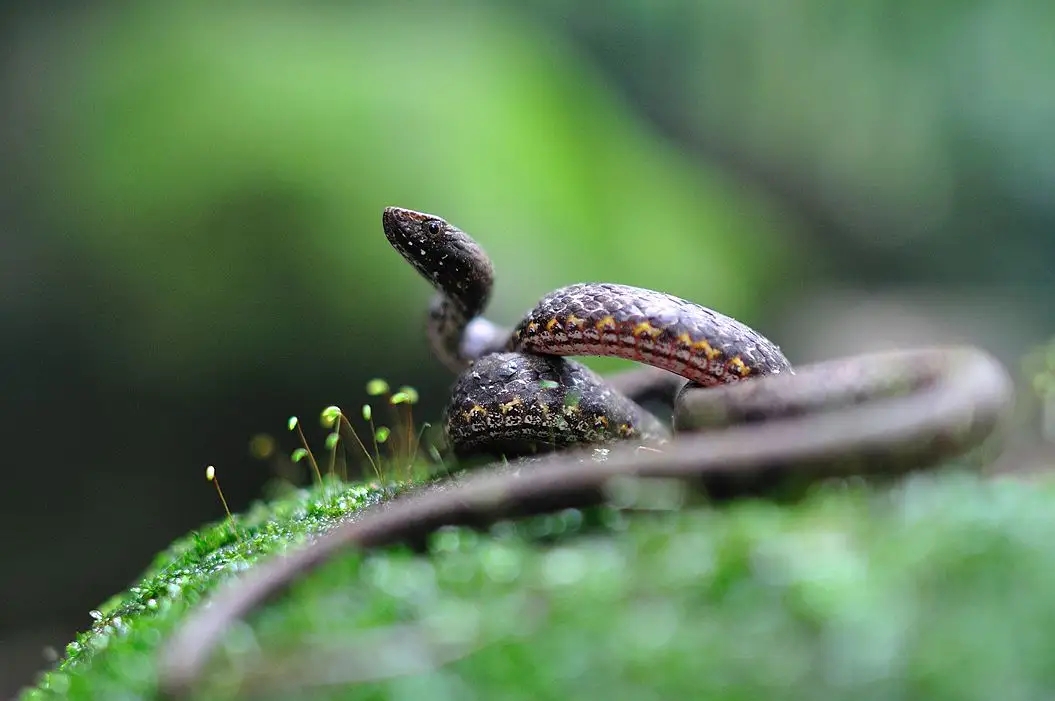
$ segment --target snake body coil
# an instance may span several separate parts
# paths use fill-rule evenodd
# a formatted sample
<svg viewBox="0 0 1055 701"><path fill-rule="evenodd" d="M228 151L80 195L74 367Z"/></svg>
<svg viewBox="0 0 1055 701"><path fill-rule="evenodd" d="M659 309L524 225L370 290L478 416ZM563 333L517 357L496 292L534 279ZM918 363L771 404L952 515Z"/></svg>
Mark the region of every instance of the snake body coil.
<svg viewBox="0 0 1055 701"><path fill-rule="evenodd" d="M927 468L978 446L998 425L1012 402L1011 381L1000 364L983 351L967 347L908 350L859 356L801 367L794 371L776 346L749 327L716 312L662 293L610 284L573 285L547 295L511 332L482 318L494 279L491 263L475 240L438 217L390 206L382 219L388 240L440 292L429 310L429 338L440 360L460 374L445 414L449 441L457 454L499 453L512 455L599 442L612 444L603 455L570 449L520 467L514 462L467 473L363 512L308 545L261 564L213 596L211 605L190 616L165 647L160 667L162 690L174 698L190 694L205 662L231 623L346 547L370 548L402 543L421 545L436 528L452 525L486 526L503 519L604 503L614 480L625 478L670 478L695 486L714 501L842 476L889 476ZM655 366L605 380L563 355L612 354ZM673 433L632 400L653 396L674 400ZM653 450L637 450L642 441L654 443Z"/></svg>
<svg viewBox="0 0 1055 701"><path fill-rule="evenodd" d="M656 419L579 363L559 359L555 356L606 355L634 360L678 375L694 387L732 383L750 377L792 372L790 364L778 347L755 330L730 317L675 296L646 289L607 283L577 284L558 289L543 297L510 332L481 317L493 284L493 267L485 252L469 235L439 217L391 206L383 213L383 227L390 244L438 289L429 314L429 337L435 352L452 370L462 371L445 414L444 427L453 452L461 458L480 453L510 457L541 450L630 438L647 441L667 435ZM653 373L656 382L670 382Z"/></svg>

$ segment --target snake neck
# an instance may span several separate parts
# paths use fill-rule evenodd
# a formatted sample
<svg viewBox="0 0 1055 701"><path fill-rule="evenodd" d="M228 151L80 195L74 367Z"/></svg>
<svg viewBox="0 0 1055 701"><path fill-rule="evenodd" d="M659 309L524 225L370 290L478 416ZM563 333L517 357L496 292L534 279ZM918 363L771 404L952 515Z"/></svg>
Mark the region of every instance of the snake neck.
<svg viewBox="0 0 1055 701"><path fill-rule="evenodd" d="M481 318L489 300L494 278L492 263L483 248L465 232L434 215L396 207L387 207L383 214L383 227L389 242L439 293L433 300L428 314L428 337L433 350L443 364L455 372L461 372L476 359L489 352L502 349L510 333Z"/></svg>
<svg viewBox="0 0 1055 701"><path fill-rule="evenodd" d="M481 316L469 316L445 294L438 294L433 299L428 313L427 334L431 348L442 364L456 374L463 372L476 360L486 355L504 351L510 339L510 330L496 324Z"/></svg>
<svg viewBox="0 0 1055 701"><path fill-rule="evenodd" d="M430 306L427 323L427 336L431 347L438 360L452 372L458 373L468 366L469 361L461 352L461 339L469 319L450 298L442 293L434 297Z"/></svg>

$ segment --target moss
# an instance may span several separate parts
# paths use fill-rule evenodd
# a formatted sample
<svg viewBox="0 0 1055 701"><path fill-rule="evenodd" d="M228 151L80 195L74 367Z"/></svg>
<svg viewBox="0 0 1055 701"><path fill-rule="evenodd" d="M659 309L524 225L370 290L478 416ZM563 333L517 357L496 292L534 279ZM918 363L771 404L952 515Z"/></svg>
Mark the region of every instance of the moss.
<svg viewBox="0 0 1055 701"><path fill-rule="evenodd" d="M793 506L748 500L718 509L698 508L642 513L570 512L500 527L484 535L457 528L437 533L426 556L397 549L366 555L350 552L304 580L287 596L231 631L211 667L202 696L215 699L250 693L279 698L447 699L650 698L916 698L937 699L1042 698L1055 686L1055 545L1054 485L948 472L909 480L890 489L828 484ZM183 539L161 554L139 584L101 609L96 625L70 646L68 657L23 699L152 698L155 689L154 660L160 640L207 590L266 555L328 527L350 511L382 496L378 489L330 486L257 507L240 520L238 537L222 522ZM317 686L326 680L359 685Z"/></svg>
<svg viewBox="0 0 1055 701"><path fill-rule="evenodd" d="M261 557L283 550L331 527L350 513L380 499L396 487L346 485L329 481L310 490L295 490L283 498L257 504L233 523L226 521L216 523L181 538L157 555L138 583L91 612L95 624L67 646L64 657L55 670L43 675L37 691L27 690L23 698L48 698L70 694L75 698L117 698L152 693L154 685L153 654L164 634L174 627L182 615L216 585L249 567Z"/></svg>

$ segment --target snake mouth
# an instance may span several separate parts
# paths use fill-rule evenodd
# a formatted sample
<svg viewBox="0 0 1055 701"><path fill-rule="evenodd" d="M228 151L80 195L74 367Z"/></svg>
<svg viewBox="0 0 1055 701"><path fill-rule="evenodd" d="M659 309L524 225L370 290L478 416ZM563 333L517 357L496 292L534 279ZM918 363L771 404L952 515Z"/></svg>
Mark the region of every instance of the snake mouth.
<svg viewBox="0 0 1055 701"><path fill-rule="evenodd" d="M390 244L403 255L413 262L413 257L409 255L411 248L420 234L423 217L419 212L398 207L391 206L384 209L382 219L384 232Z"/></svg>

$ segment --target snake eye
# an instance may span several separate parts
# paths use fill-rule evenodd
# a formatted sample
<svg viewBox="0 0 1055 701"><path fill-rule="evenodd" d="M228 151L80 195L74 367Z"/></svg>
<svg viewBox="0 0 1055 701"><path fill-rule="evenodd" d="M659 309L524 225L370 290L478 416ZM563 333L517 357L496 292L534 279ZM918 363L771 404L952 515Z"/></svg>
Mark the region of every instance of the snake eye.
<svg viewBox="0 0 1055 701"><path fill-rule="evenodd" d="M435 220L430 220L427 224L427 228L428 232L432 235L438 235L441 230L441 225L439 221Z"/></svg>

